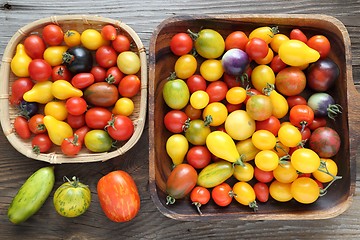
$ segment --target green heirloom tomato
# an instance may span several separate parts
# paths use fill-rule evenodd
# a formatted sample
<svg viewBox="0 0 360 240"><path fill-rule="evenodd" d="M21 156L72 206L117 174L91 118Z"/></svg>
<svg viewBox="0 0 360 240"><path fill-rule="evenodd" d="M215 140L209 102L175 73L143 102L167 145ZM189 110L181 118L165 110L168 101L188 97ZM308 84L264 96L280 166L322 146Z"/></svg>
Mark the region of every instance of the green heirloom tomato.
<svg viewBox="0 0 360 240"><path fill-rule="evenodd" d="M217 31L210 29L204 29L197 33L191 33L192 36L195 40L195 48L198 54L203 57L207 59L215 59L219 57L224 53L225 47L225 42L223 38ZM191 32L190 29L189 32Z"/></svg>
<svg viewBox="0 0 360 240"><path fill-rule="evenodd" d="M176 79L174 80L170 80L166 82L163 88L163 97L166 103L170 108L179 110L180 109L184 108L188 103L190 98L190 93L188 87L184 81L180 79Z"/></svg>
<svg viewBox="0 0 360 240"><path fill-rule="evenodd" d="M85 145L90 151L95 152L105 152L110 150L112 145L112 140L109 134L104 130L90 130L85 136L84 141Z"/></svg>
<svg viewBox="0 0 360 240"><path fill-rule="evenodd" d="M75 217L79 216L85 212L89 208L91 201L91 194L90 190L88 186L83 184L75 177L73 177L71 182L68 178L64 177L67 181L60 186L54 193L53 202L55 209L61 216L68 217Z"/></svg>

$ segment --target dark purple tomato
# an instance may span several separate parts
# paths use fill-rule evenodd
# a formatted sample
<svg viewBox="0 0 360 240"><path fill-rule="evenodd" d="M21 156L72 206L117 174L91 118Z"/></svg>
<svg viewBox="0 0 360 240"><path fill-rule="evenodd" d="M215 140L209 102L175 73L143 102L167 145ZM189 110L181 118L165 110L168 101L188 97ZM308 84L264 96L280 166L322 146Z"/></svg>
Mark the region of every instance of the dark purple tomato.
<svg viewBox="0 0 360 240"><path fill-rule="evenodd" d="M333 129L329 127L319 127L314 130L311 135L308 141L309 141L309 147L314 151L322 158L330 158L337 154L339 150L341 144L341 140L340 137L337 132Z"/></svg>
<svg viewBox="0 0 360 240"><path fill-rule="evenodd" d="M315 91L322 92L326 91L333 86L336 80L338 79L340 72L338 65L332 60L328 58L324 58L326 59L321 59L314 63L309 66L307 74L307 84L311 89Z"/></svg>

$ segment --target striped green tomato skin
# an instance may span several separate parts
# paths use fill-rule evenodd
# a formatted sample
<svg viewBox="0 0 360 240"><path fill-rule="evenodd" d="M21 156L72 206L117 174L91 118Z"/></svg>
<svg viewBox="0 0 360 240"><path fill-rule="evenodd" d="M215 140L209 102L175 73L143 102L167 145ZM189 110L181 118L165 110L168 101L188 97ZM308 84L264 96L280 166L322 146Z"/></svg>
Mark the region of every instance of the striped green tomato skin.
<svg viewBox="0 0 360 240"><path fill-rule="evenodd" d="M42 206L47 199L49 195L53 188L55 180L54 168L55 167L51 166L41 168L32 174L25 182L21 187L9 206L7 215L10 221L15 224L19 224L25 221L37 212Z"/></svg>
<svg viewBox="0 0 360 240"><path fill-rule="evenodd" d="M85 212L89 208L91 201L91 192L88 186L83 184L77 180L73 178L73 181L69 181L64 183L55 191L53 199L53 203L56 211L62 216L71 218L79 216Z"/></svg>

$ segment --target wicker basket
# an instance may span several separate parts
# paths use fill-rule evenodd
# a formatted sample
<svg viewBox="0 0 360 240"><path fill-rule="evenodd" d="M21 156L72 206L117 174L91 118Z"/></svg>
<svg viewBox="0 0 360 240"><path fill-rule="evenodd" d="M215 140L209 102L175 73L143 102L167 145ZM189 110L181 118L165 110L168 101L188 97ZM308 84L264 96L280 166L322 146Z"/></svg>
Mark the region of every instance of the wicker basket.
<svg viewBox="0 0 360 240"><path fill-rule="evenodd" d="M133 147L139 139L143 131L146 119L147 99L147 72L146 51L140 39L133 29L122 22L97 16L79 15L66 15L62 16L54 16L38 20L27 25L19 29L10 40L4 52L0 72L1 77L0 86L1 124L5 135L15 149L24 155L30 158L51 163L73 163L78 162L82 163L89 162L104 161L123 154ZM134 123L134 133L128 141L124 142L118 142L116 147L112 151L101 153L93 153L89 151L84 147L79 154L74 157L68 157L63 154L58 146L54 146L48 153L44 153L36 154L32 151L31 140L24 140L17 136L13 128L13 123L15 118L19 113L16 107L9 104L9 93L11 93L11 84L18 78L10 71L10 63L14 55L17 44L22 42L29 34L41 34L42 28L46 25L51 23L57 24L65 31L71 29L81 32L88 28L100 30L105 24L111 24L117 28L119 33L126 35L132 43L133 51L137 52L141 61L141 69L138 74L141 81L141 90L136 96L132 98L135 106L133 113L129 116Z"/></svg>

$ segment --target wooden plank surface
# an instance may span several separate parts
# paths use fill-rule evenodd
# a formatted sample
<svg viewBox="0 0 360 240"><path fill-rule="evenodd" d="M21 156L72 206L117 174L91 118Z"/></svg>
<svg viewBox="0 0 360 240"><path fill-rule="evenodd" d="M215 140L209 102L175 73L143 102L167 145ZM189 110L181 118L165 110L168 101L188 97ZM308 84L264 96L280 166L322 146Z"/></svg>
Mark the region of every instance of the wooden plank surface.
<svg viewBox="0 0 360 240"><path fill-rule="evenodd" d="M218 239L252 238L271 239L356 239L360 237L360 197L356 193L352 206L343 214L333 219L310 221L276 221L196 222L176 221L163 216L156 208L152 201L148 187L148 128L146 124L143 135L133 149L122 156L102 163L56 165L56 188L62 183L62 175L71 176L76 175L90 186L93 198L90 209L84 215L74 219L61 218L55 211L50 197L36 215L20 226L13 225L7 219L6 212L12 198L21 185L31 173L47 164L25 158L9 145L4 135L0 133L0 239L137 239L197 239L207 237ZM7 43L13 34L21 27L39 18L65 14L94 14L121 20L133 28L139 35L146 47L148 47L152 32L160 22L170 16L186 14L253 13L318 13L331 15L342 21L347 28L352 42L352 57L354 81L357 86L360 82L360 1L340 1L336 0L320 1L313 0L291 1L239 1L235 0L213 1L162 1L158 0L104 1L81 0L77 1L47 1L41 2L33 0L22 1L16 0L0 0L0 56L1 58ZM133 176L138 187L141 199L141 209L138 215L133 221L126 223L113 223L106 218L101 209L96 194L96 185L101 176L115 169L125 170ZM360 171L357 167L357 193L360 189Z"/></svg>

